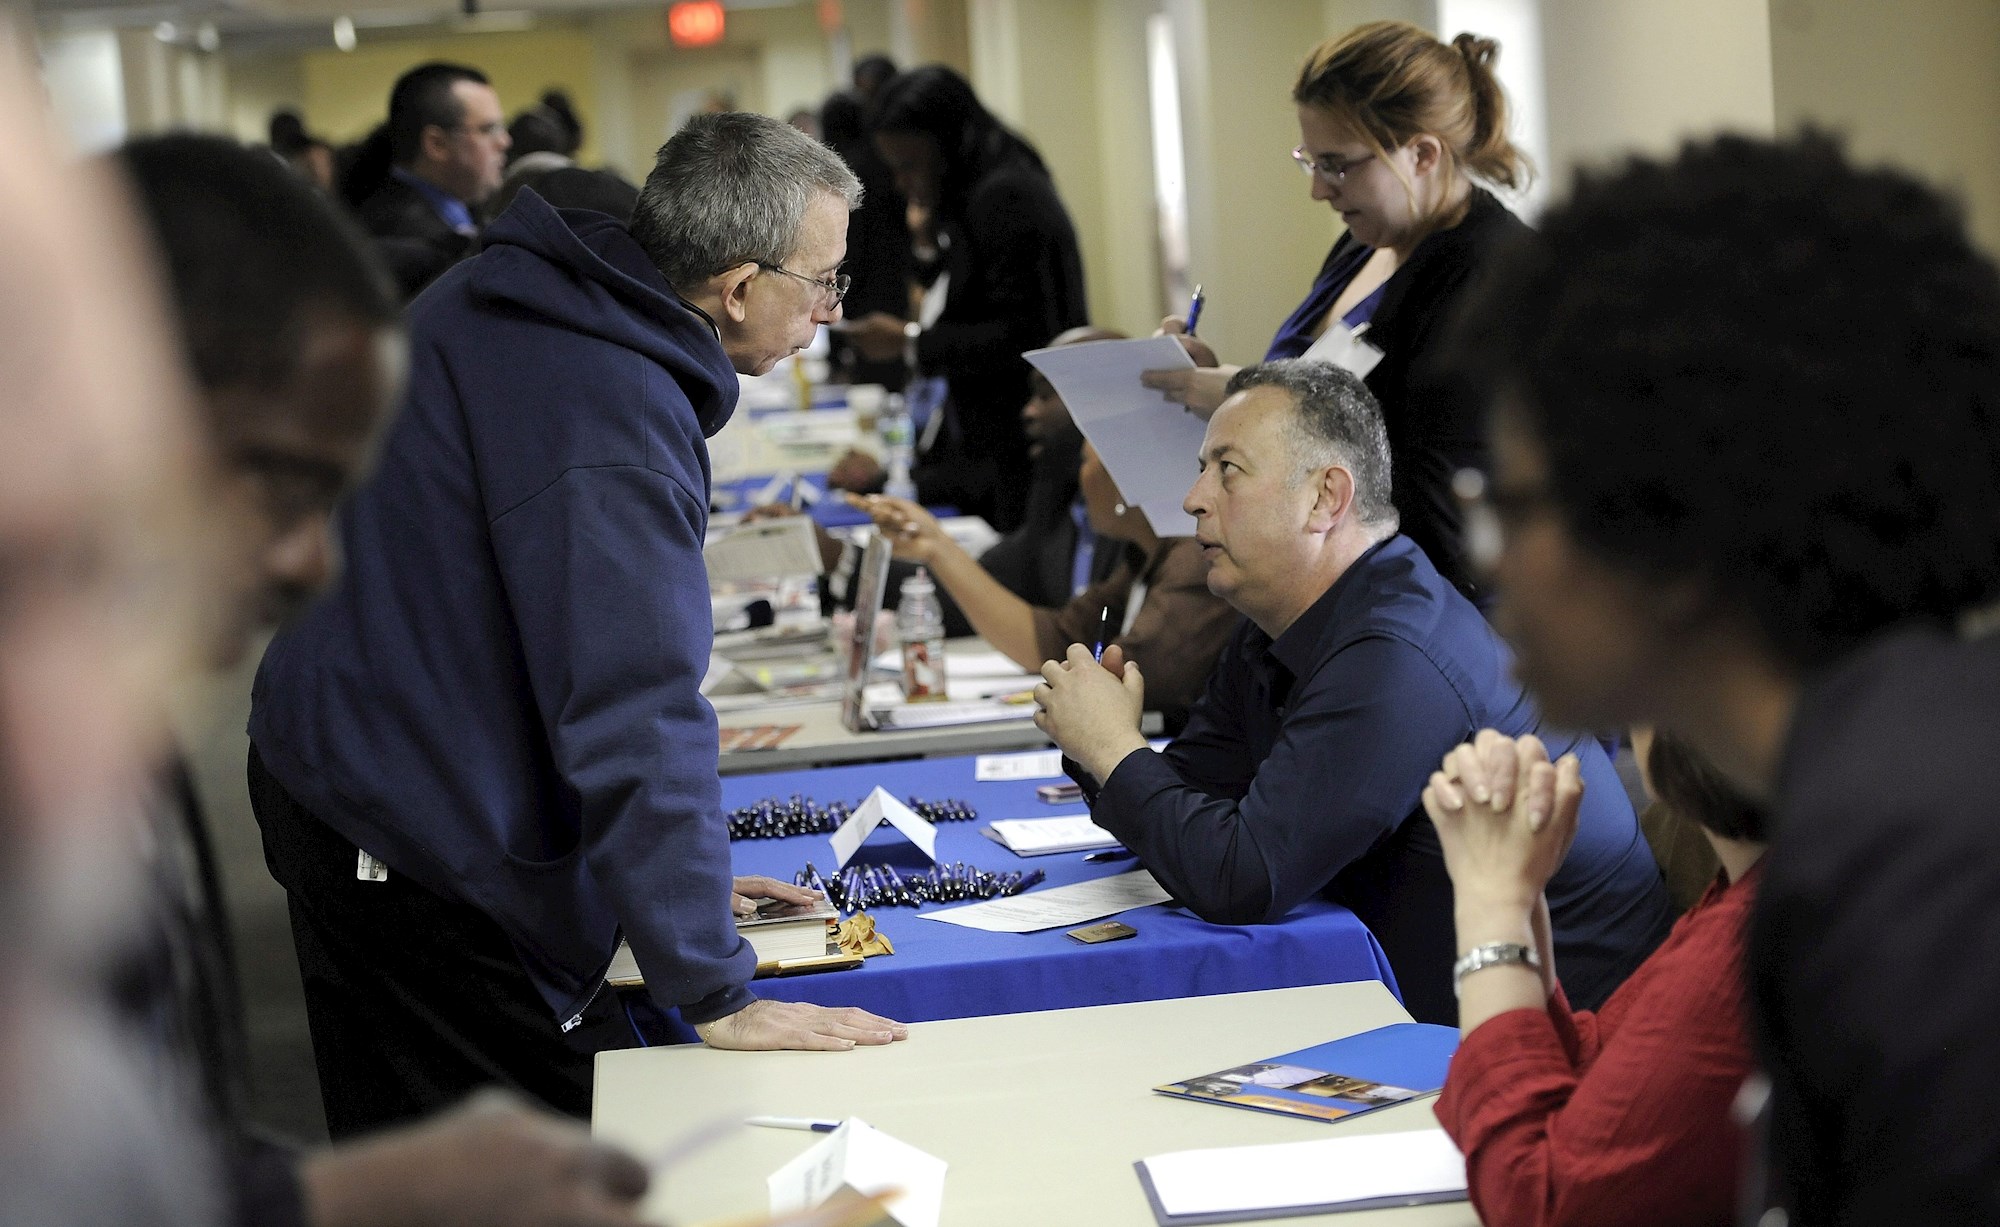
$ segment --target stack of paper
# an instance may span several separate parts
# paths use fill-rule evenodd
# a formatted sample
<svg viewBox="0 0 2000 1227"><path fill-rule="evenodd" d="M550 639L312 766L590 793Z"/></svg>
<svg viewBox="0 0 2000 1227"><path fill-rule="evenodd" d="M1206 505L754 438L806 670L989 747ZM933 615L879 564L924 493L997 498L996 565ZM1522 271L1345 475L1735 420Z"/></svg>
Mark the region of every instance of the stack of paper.
<svg viewBox="0 0 2000 1227"><path fill-rule="evenodd" d="M1463 1159L1441 1128L1291 1143L1177 1152L1141 1160L1135 1165L1159 1224L1166 1227L1465 1200L1467 1187Z"/></svg>
<svg viewBox="0 0 2000 1227"><path fill-rule="evenodd" d="M988 829L990 836L1016 854L1025 857L1113 848L1120 845L1119 839L1093 822L1088 812L1033 819L995 820Z"/></svg>

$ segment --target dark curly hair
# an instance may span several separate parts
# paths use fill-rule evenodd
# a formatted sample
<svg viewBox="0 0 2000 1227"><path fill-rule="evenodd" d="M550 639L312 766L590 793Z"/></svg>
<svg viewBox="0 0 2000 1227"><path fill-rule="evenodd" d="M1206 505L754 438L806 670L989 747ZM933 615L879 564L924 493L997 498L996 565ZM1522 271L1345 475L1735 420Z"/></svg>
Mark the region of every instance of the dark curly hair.
<svg viewBox="0 0 2000 1227"><path fill-rule="evenodd" d="M2000 274L1969 242L1958 207L1904 173L1851 166L1836 139L1811 131L1781 142L1733 136L1686 144L1672 163L1639 159L1579 178L1574 195L1503 261L1469 303L1454 347L1473 375L1519 410L1548 458L1550 491L1575 540L1605 563L1656 580L1698 578L1720 603L1750 617L1777 657L1802 670L1830 660L1886 626L1908 620L1946 621L2000 593Z"/></svg>

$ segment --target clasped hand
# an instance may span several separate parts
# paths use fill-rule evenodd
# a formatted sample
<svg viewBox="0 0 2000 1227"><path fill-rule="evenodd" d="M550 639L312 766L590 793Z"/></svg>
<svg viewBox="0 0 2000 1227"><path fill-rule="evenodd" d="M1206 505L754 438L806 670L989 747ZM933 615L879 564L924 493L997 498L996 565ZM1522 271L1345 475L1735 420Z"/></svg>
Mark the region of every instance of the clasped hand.
<svg viewBox="0 0 2000 1227"><path fill-rule="evenodd" d="M1564 858L1575 835L1583 789L1579 760L1571 753L1552 765L1542 742L1532 734L1513 739L1489 729L1449 753L1422 793L1422 804L1437 830L1459 908L1488 904L1531 909Z"/></svg>
<svg viewBox="0 0 2000 1227"><path fill-rule="evenodd" d="M1100 662L1082 644L1072 644L1064 661L1046 661L1040 669L1044 680L1033 692L1039 709L1034 723L1100 782L1133 750L1145 748L1146 742L1139 730L1144 708L1144 681L1135 662L1127 661L1118 645L1107 647Z"/></svg>

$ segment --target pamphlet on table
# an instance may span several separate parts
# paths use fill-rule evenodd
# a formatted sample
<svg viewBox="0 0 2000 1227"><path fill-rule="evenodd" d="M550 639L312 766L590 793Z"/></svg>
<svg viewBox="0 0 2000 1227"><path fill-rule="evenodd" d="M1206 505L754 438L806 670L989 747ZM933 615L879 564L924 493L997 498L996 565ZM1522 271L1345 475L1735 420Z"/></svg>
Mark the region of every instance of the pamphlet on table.
<svg viewBox="0 0 2000 1227"><path fill-rule="evenodd" d="M984 833L1019 856L1028 857L1062 853L1101 850L1120 846L1119 838L1093 823L1088 812L1031 819L994 820Z"/></svg>
<svg viewBox="0 0 2000 1227"><path fill-rule="evenodd" d="M1457 1028L1419 1023L1386 1026L1302 1050L1266 1058L1153 1088L1163 1094L1242 1108L1322 1120L1337 1120L1439 1093L1460 1038Z"/></svg>

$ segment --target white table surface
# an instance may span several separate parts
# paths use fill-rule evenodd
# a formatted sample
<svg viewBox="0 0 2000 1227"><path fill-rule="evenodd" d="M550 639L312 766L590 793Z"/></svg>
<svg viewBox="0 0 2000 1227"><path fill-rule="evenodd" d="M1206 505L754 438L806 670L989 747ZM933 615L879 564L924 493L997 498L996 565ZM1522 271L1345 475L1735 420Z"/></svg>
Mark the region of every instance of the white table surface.
<svg viewBox="0 0 2000 1227"><path fill-rule="evenodd" d="M1031 1224L1149 1227L1154 1221L1132 1165L1141 1158L1182 1149L1304 1140L1432 1127L1432 1099L1385 1109L1333 1125L1160 1096L1151 1087L1409 1019L1381 984L1369 982L924 1023L904 1043L837 1054L721 1052L698 1046L612 1052L597 1057L594 1130L643 1156L654 1154L701 1122L758 1114L837 1118L853 1115L949 1162L941 1227ZM766 1177L820 1139L818 1134L738 1127L657 1179L646 1207L654 1221L701 1225L762 1216L767 1209ZM1349 1227L1478 1227L1468 1202L1319 1217Z"/></svg>

